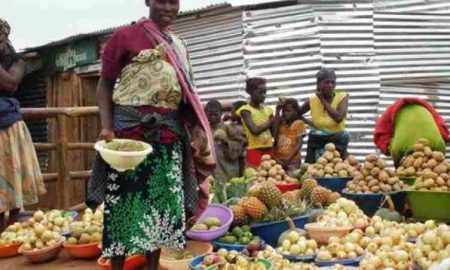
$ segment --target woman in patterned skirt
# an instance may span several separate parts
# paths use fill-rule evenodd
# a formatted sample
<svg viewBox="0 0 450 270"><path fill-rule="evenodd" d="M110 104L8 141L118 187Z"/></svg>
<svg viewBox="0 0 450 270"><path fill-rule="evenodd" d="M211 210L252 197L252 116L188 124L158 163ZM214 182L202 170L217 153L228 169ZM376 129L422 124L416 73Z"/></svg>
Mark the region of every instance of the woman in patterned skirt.
<svg viewBox="0 0 450 270"><path fill-rule="evenodd" d="M38 201L38 195L42 195L46 193L41 172L36 154L30 134L26 125L22 120L20 112L20 106L18 100L14 98L14 94L22 80L25 70L25 63L16 53L8 39L10 28L8 23L0 18L0 232L3 231L5 225L11 224L17 221L19 215L20 209L26 205L36 204ZM7 222L5 220L5 212L9 210L9 218Z"/></svg>
<svg viewBox="0 0 450 270"><path fill-rule="evenodd" d="M157 269L161 247L180 249L185 247L185 229L192 224L207 205L208 191L206 178L214 168L214 156L209 126L200 102L195 92L190 64L185 42L171 32L169 26L176 17L179 9L179 0L149 0L145 3L150 7L150 19L142 19L136 23L116 31L107 43L102 58L102 71L98 89L98 103L100 110L102 129L100 137L108 141L116 137L134 139L149 142L153 147L153 151L136 169L122 172L109 168L105 196L105 210L103 244L103 256L111 259L114 270L123 268L124 256L136 254L147 254L148 269ZM114 89L115 82L120 77L119 85Z"/></svg>

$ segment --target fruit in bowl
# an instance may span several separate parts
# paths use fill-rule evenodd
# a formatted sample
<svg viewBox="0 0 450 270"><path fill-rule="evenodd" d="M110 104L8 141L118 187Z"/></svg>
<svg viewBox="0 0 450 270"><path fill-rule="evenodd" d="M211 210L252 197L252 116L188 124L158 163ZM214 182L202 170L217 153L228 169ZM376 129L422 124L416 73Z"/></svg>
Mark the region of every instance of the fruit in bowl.
<svg viewBox="0 0 450 270"><path fill-rule="evenodd" d="M191 229L193 231L202 231L215 230L219 229L222 225L222 222L216 217L209 217L207 218L201 222L196 223Z"/></svg>
<svg viewBox="0 0 450 270"><path fill-rule="evenodd" d="M227 244L232 245L248 245L252 240L256 240L260 238L254 236L250 231L250 227L248 226L241 226L243 227L236 226L224 236L220 238L219 238L218 242Z"/></svg>
<svg viewBox="0 0 450 270"><path fill-rule="evenodd" d="M151 145L144 142L132 140L124 139L114 139L113 141L108 143L104 141L98 141L94 146L104 160L106 162L113 168L121 172L133 169L142 162L153 149L152 149Z"/></svg>
<svg viewBox="0 0 450 270"><path fill-rule="evenodd" d="M102 210L98 209L94 212L89 208L85 210L85 211L82 217L82 220L71 223L69 227L71 235L66 241L66 244L71 245L76 245L93 243L97 243L101 242L102 238L103 226L103 215Z"/></svg>
<svg viewBox="0 0 450 270"><path fill-rule="evenodd" d="M277 248L278 252L284 255L301 256L313 256L317 253L318 245L316 241L312 239L310 240L306 239L305 237L300 235L296 232L292 231L287 238L283 241L281 246Z"/></svg>

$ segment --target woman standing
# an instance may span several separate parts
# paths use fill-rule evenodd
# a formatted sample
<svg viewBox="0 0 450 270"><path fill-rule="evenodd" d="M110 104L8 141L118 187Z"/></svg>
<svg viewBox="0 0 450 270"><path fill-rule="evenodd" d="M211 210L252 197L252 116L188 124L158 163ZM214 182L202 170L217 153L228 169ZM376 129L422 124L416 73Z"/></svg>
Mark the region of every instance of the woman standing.
<svg viewBox="0 0 450 270"><path fill-rule="evenodd" d="M46 193L41 172L35 150L27 126L22 120L20 112L20 106L18 100L14 98L14 94L22 80L25 72L25 62L18 56L8 40L10 32L10 25L5 21L0 18L0 232L3 231L5 225L9 225L17 221L20 210L25 205L37 204L38 200L38 195L42 195ZM5 212L9 210L9 220L5 223Z"/></svg>
<svg viewBox="0 0 450 270"><path fill-rule="evenodd" d="M334 70L323 68L316 74L317 85L316 95L310 97L300 108L300 114L302 115L311 110L311 121L307 121L312 130L309 134L308 141L307 154L305 162L310 164L315 163L318 158L322 155L325 150L324 148L327 143L334 143L344 160L347 156L347 148L349 140L349 135L345 128L348 106L348 94L343 91L335 91L336 81L336 76Z"/></svg>
<svg viewBox="0 0 450 270"><path fill-rule="evenodd" d="M145 0L146 5L150 7L150 19L142 19L137 23L118 30L110 39L105 48L102 60L103 66L97 94L102 126L100 137L108 141L116 137L140 140L152 143L153 151L136 169L123 172L118 172L109 167L106 191L103 243L103 256L111 258L113 269L123 269L125 255L146 254L148 269L155 270L159 263L160 251L162 247L181 249L185 247L185 234L186 226L192 224L206 206L208 194L206 178L214 168L213 142L207 119L194 89L191 68L185 43L171 32L169 27L179 12L179 0ZM120 76L120 82L114 90L115 81Z"/></svg>

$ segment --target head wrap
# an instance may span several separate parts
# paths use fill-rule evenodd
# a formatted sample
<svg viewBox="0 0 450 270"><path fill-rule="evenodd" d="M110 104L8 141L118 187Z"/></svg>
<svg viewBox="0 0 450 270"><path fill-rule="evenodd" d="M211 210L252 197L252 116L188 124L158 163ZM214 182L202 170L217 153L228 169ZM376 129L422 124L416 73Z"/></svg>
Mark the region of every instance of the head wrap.
<svg viewBox="0 0 450 270"><path fill-rule="evenodd" d="M7 40L11 31L11 29L9 23L5 20L1 18L0 19L0 36L5 37Z"/></svg>
<svg viewBox="0 0 450 270"><path fill-rule="evenodd" d="M336 79L336 75L333 69L327 68L321 68L321 70L316 74L317 84L317 89L320 89L320 85L323 80L330 78Z"/></svg>

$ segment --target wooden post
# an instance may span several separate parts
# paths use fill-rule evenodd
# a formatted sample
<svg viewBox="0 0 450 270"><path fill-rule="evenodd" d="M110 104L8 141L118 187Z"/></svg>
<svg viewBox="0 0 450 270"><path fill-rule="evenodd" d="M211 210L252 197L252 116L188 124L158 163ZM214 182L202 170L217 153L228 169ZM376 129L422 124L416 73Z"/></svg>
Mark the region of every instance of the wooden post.
<svg viewBox="0 0 450 270"><path fill-rule="evenodd" d="M66 210L70 208L69 185L70 177L68 173L68 165L67 160L69 151L68 150L68 144L65 129L65 115L57 115L57 126L59 130L59 135L57 157L57 164L58 180L57 185L58 193L57 197L58 207Z"/></svg>

